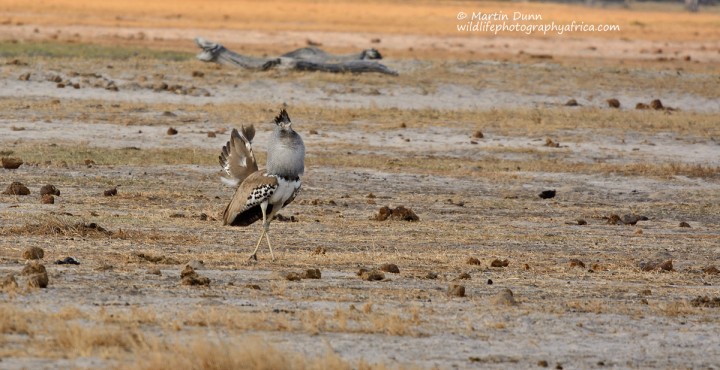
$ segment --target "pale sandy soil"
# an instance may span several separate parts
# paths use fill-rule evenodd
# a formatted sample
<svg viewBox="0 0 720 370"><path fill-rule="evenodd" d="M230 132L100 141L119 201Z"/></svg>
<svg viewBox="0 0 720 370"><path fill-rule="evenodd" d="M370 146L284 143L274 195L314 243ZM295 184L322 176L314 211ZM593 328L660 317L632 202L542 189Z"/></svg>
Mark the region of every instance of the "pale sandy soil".
<svg viewBox="0 0 720 370"><path fill-rule="evenodd" d="M693 306L696 296L719 297L720 275L703 272L720 259L720 157L718 41L703 41L684 25L670 42L646 39L578 38L559 44L556 39L515 37L471 38L430 31L404 34L394 29L349 30L330 22L318 31L297 24L280 30L200 27L150 23L162 9L127 18L75 24L47 16L32 24L8 3L2 15L15 21L0 26L0 38L28 44L67 39L141 50L149 47L195 54L191 38L198 34L250 53L276 53L316 40L337 52L377 46L400 77L282 72L252 73L203 63L189 58L170 60L147 57L114 58L102 55L59 57L18 54L0 57L0 152L26 161L18 170L0 170L0 191L13 181L22 181L33 193L28 196L0 195L0 278L23 269L22 251L31 246L43 247L50 283L46 289L26 288L26 277L17 276L19 288L0 291L0 368L173 368L174 361L205 369L228 357L255 368L244 348L276 358L263 360L267 367L362 368L367 364L392 368L530 368L546 362L552 368L717 368L720 361L720 308ZM273 262L264 248L255 264L246 260L261 229L223 227L217 219L234 191L218 182L217 156L230 128L250 123L257 127L256 152L262 162L273 117L284 101L308 149L303 194L281 214L296 217L299 222L274 222L271 229L278 259ZM370 220L382 205L412 207L420 222ZM211 279L209 287L181 286L180 271L191 260L205 261L198 273ZM397 263L400 274L386 273L383 281L364 281L355 274L361 268L376 268L385 263ZM323 278L288 282L281 274L318 267ZM53 205L40 204L39 189L50 182L61 190ZM635 111L634 104L659 99L677 111ZM606 219L610 214L647 216L635 225L610 225ZM674 271L641 271L641 262L673 260ZM151 89L157 82L185 86L187 95ZM626 24L639 17L655 28L653 18L616 10ZM78 230L76 224L95 222L111 233ZM467 297L449 297L449 284L464 284ZM511 288L517 304L506 306L497 294ZM55 265L51 262L71 255L80 260L79 266ZM282 363L275 351L292 354L301 360ZM159 263L141 259L137 253L169 258ZM538 192L557 189L555 199L539 199ZM58 88L54 76L81 86ZM619 98L622 109L607 108L608 98ZM117 185L119 196L103 197L102 192ZM508 267L490 267L495 258L510 261ZM673 60L657 61L656 47ZM106 81L113 81L119 91L105 90ZM580 259L586 267L571 266L571 259ZM582 106L563 106L572 97ZM527 56L550 53L552 60ZM479 258L479 266L466 263L469 257ZM29 71L29 82L17 79ZM545 146L547 138L561 146ZM166 135L172 125L179 134Z"/></svg>

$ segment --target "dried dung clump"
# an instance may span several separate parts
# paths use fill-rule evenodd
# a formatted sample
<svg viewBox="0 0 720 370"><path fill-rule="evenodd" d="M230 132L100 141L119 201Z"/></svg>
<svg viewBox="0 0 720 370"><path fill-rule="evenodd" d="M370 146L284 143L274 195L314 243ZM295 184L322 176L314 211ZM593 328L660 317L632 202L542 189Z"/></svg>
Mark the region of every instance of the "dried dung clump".
<svg viewBox="0 0 720 370"><path fill-rule="evenodd" d="M576 99L569 99L565 104L565 106L577 106L579 105Z"/></svg>
<svg viewBox="0 0 720 370"><path fill-rule="evenodd" d="M13 273L9 273L1 280L0 281L0 291L11 290L12 290L18 287L17 280L16 282L15 276Z"/></svg>
<svg viewBox="0 0 720 370"><path fill-rule="evenodd" d="M23 184L19 182L12 182L6 189L3 193L3 194L10 195L28 195L30 194L30 190Z"/></svg>
<svg viewBox="0 0 720 370"><path fill-rule="evenodd" d="M464 272L460 274L454 279L456 280L467 280L471 279L471 275L468 273Z"/></svg>
<svg viewBox="0 0 720 370"><path fill-rule="evenodd" d="M21 272L21 275L28 276L28 281L27 283L29 287L34 287L45 288L48 286L49 280L45 266L37 262L31 262L25 266Z"/></svg>
<svg viewBox="0 0 720 370"><path fill-rule="evenodd" d="M560 146L559 142L556 142L554 141L550 138L546 138L546 142L545 142L544 146L548 147L559 148Z"/></svg>
<svg viewBox="0 0 720 370"><path fill-rule="evenodd" d="M694 299L690 301L690 304L695 307L701 307L716 308L720 307L720 297L717 297L711 298L707 296L699 296Z"/></svg>
<svg viewBox="0 0 720 370"><path fill-rule="evenodd" d="M450 284L448 287L448 296L455 297L465 297L466 290L464 286L463 285L455 284Z"/></svg>
<svg viewBox="0 0 720 370"><path fill-rule="evenodd" d="M393 273L397 274L401 272L396 264L388 263L382 265L381 264L380 270L384 272Z"/></svg>
<svg viewBox="0 0 720 370"><path fill-rule="evenodd" d="M642 271L674 271L673 264L672 260L667 260L663 262L639 262L639 266Z"/></svg>
<svg viewBox="0 0 720 370"><path fill-rule="evenodd" d="M305 279L321 279L321 273L319 269L315 268L310 268L312 269L308 269L303 273L302 278Z"/></svg>
<svg viewBox="0 0 720 370"><path fill-rule="evenodd" d="M197 274L193 268L189 266L186 266L181 273L181 285L197 286L195 285L204 286L208 286L210 283L210 279L204 276Z"/></svg>
<svg viewBox="0 0 720 370"><path fill-rule="evenodd" d="M556 195L556 190L544 190L546 191L542 191L538 196L543 199L550 199L555 197Z"/></svg>
<svg viewBox="0 0 720 370"><path fill-rule="evenodd" d="M369 281L379 281L385 279L385 276L383 272L375 269L371 270L368 270L363 268L359 270L357 274L361 279Z"/></svg>
<svg viewBox="0 0 720 370"><path fill-rule="evenodd" d="M477 258L473 257L470 257L466 260L466 264L473 265L481 265L481 261Z"/></svg>
<svg viewBox="0 0 720 370"><path fill-rule="evenodd" d="M167 131L167 135L174 135L178 134L178 130L172 127L169 127Z"/></svg>
<svg viewBox="0 0 720 370"><path fill-rule="evenodd" d="M113 188L111 189L105 190L103 194L105 196L115 196L119 193L118 192L117 188Z"/></svg>
<svg viewBox="0 0 720 370"><path fill-rule="evenodd" d="M473 133L472 137L477 139L482 138L484 138L484 134L479 130L478 130Z"/></svg>
<svg viewBox="0 0 720 370"><path fill-rule="evenodd" d="M684 228L691 228L690 224L686 222L685 223L684 221L679 223L679 227Z"/></svg>
<svg viewBox="0 0 720 370"><path fill-rule="evenodd" d="M409 208L405 208L404 206L399 206L393 209L384 205L378 212L373 219L379 221L384 221L389 219L393 220L410 221L412 222L419 221L419 217L415 214L413 210Z"/></svg>
<svg viewBox="0 0 720 370"><path fill-rule="evenodd" d="M650 109L650 106L647 104L640 102L636 104L635 109L640 110L646 110Z"/></svg>
<svg viewBox="0 0 720 370"><path fill-rule="evenodd" d="M714 266L709 266L711 267L707 267L702 270L705 274L716 275L720 274L720 269Z"/></svg>
<svg viewBox="0 0 720 370"><path fill-rule="evenodd" d="M610 108L620 108L620 104L621 105L618 99L612 98L607 100L607 103Z"/></svg>
<svg viewBox="0 0 720 370"><path fill-rule="evenodd" d="M302 276L300 273L294 272L289 272L285 273L282 273L281 276L285 279L289 281L298 281L302 280Z"/></svg>
<svg viewBox="0 0 720 370"><path fill-rule="evenodd" d="M44 204L53 204L55 203L55 199L53 195L48 194L44 194L41 198L41 203Z"/></svg>
<svg viewBox="0 0 720 370"><path fill-rule="evenodd" d="M41 195L49 195L60 196L60 192L54 185L48 184L41 187L40 192Z"/></svg>
<svg viewBox="0 0 720 370"><path fill-rule="evenodd" d="M29 247L24 250L21 257L27 260L33 260L42 259L44 256L44 250L41 248L34 246L33 247Z"/></svg>
<svg viewBox="0 0 720 370"><path fill-rule="evenodd" d="M491 303L498 306L512 306L517 305L513 292L510 289L506 288L491 298Z"/></svg>
<svg viewBox="0 0 720 370"><path fill-rule="evenodd" d="M507 267L509 264L509 260L505 259L506 260L503 260L496 259L492 261L490 265L492 267Z"/></svg>
<svg viewBox="0 0 720 370"><path fill-rule="evenodd" d="M162 255L158 256L147 253L135 252L130 255L144 261L161 264L180 264L179 261L171 257L162 256Z"/></svg>
<svg viewBox="0 0 720 370"><path fill-rule="evenodd" d="M651 108L656 110L660 110L664 109L664 107L662 103L659 99L653 99L655 100L651 101L650 106Z"/></svg>
<svg viewBox="0 0 720 370"><path fill-rule="evenodd" d="M574 259L570 259L569 264L571 268L574 267L576 267L585 268L585 264L580 260L576 258L572 258Z"/></svg>
<svg viewBox="0 0 720 370"><path fill-rule="evenodd" d="M20 167L24 162L20 159L7 157L3 157L0 161L2 163L2 167L5 169L16 169Z"/></svg>

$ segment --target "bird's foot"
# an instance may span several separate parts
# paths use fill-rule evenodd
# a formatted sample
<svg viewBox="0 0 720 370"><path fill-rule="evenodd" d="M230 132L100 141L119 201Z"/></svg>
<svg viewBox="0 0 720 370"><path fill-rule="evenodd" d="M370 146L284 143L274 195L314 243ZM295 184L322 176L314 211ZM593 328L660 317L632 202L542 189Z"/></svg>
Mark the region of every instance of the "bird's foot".
<svg viewBox="0 0 720 370"><path fill-rule="evenodd" d="M249 258L249 260L252 260L257 261L257 256L255 252L254 254L252 254Z"/></svg>

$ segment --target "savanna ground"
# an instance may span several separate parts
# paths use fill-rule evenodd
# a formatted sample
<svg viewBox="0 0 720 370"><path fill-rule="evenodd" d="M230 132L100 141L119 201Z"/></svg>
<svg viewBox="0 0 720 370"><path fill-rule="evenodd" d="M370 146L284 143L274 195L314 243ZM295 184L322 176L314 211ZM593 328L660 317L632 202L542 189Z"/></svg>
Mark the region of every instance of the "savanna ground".
<svg viewBox="0 0 720 370"><path fill-rule="evenodd" d="M715 8L690 15L675 5L637 4L628 9L521 3L289 2L229 3L218 1L92 2L56 0L0 2L0 152L25 162L18 170L0 170L0 191L16 180L31 188L28 196L0 195L0 277L21 273L24 249L42 247L50 285L43 289L29 287L21 274L0 293L0 368L19 368L453 368L602 367L717 368L720 363L720 308L694 300L699 296L718 297L720 226L720 15ZM298 222L273 222L271 229L277 259L273 262L264 246L256 263L247 260L261 227L224 228L218 218L234 191L219 183L217 157L232 128L251 123L259 130L254 148L261 164L273 117L285 103L308 148L303 193L281 214ZM338 54L376 46L400 76L319 74L283 71L251 72L195 61L194 36L203 36L250 55L275 55L313 41ZM457 33L457 11L541 13L545 21L620 24L622 31L603 34L544 35ZM417 222L371 220L381 206L412 208L421 219ZM210 286L181 286L180 272L189 260L205 263L197 272L211 279ZM394 262L400 274L386 273L383 281L363 281L356 272ZM41 204L39 190L48 183L61 190L54 204ZM319 268L322 279L286 280L286 273ZM675 110L636 110L634 104L655 99ZM646 216L634 225L609 223L612 214ZM465 286L465 298L447 295L452 283ZM640 267L672 260L673 271ZM558 196L542 200L537 194L553 188ZM52 264L71 255L80 265ZM494 259L509 261L507 267L490 267ZM606 99L619 99L620 109L610 108ZM119 194L105 198L103 191L116 187ZM512 290L515 304L502 292ZM580 106L564 106L572 98Z"/></svg>

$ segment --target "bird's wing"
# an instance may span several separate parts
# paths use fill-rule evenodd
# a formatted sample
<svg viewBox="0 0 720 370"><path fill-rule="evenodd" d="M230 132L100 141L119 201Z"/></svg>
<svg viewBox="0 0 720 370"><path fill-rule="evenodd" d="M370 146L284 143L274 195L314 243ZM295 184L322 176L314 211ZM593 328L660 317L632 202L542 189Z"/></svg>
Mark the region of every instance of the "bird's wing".
<svg viewBox="0 0 720 370"><path fill-rule="evenodd" d="M240 133L235 129L232 129L231 138L223 148L219 160L221 166L223 171L221 178L222 182L231 186L236 186L241 183L251 174L258 170L257 163L252 148L251 142L255 134L255 130L253 125L249 125L248 127L242 126Z"/></svg>
<svg viewBox="0 0 720 370"><path fill-rule="evenodd" d="M224 211L223 218L224 225L241 226L247 226L262 218L262 212L259 205L270 198L278 187L278 179L274 176L269 176L263 171L257 171L246 178L238 188L235 193L232 199ZM268 205L267 213L270 214L272 205Z"/></svg>

